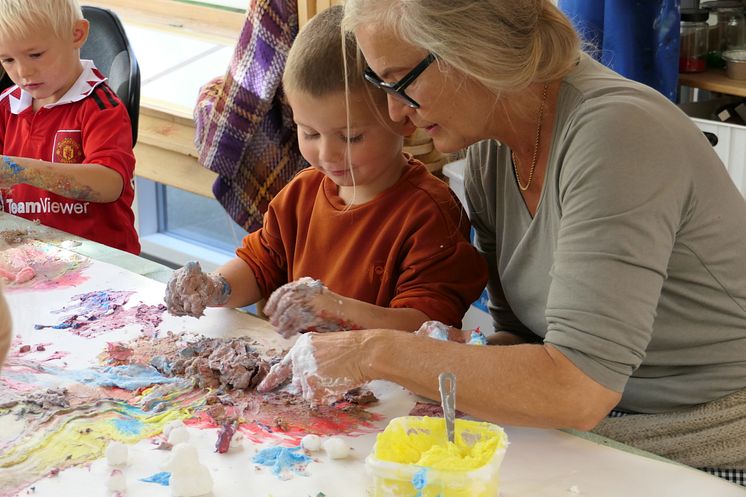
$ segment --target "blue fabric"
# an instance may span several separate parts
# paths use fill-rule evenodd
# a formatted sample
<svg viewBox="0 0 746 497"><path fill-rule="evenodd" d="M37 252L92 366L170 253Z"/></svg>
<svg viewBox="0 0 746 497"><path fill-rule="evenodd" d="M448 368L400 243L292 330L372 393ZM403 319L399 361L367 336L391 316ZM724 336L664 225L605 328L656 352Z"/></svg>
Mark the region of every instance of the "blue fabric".
<svg viewBox="0 0 746 497"><path fill-rule="evenodd" d="M600 62L626 77L643 83L656 89L670 99L676 101L678 84L679 26L679 0L559 0L558 6L571 20L585 42L591 44L594 49L590 53Z"/></svg>

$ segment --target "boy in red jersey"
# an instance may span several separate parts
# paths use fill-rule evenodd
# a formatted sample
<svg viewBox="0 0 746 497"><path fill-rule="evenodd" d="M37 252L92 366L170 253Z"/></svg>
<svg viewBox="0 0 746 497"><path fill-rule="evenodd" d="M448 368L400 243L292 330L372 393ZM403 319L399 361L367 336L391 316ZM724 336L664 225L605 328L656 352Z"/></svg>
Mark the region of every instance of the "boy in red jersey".
<svg viewBox="0 0 746 497"><path fill-rule="evenodd" d="M6 189L2 196L2 210L89 239L136 254L140 251L131 205L134 197L133 179L135 159L132 150L131 125L126 108L105 82L106 78L88 61L79 59L79 49L87 39L89 27L76 0L0 0L0 63L15 84L0 95L0 188Z"/></svg>
<svg viewBox="0 0 746 497"><path fill-rule="evenodd" d="M486 286L486 263L468 240L469 222L465 212L444 182L430 174L423 164L402 152L403 136L415 130L411 121L393 122L388 118L385 93L368 91L353 38L347 37L345 47L350 69L347 73L342 55L341 7L335 6L318 13L300 32L290 50L282 82L297 126L300 152L311 166L299 172L271 201L261 229L246 236L234 259L211 273L204 273L194 261L176 272L169 283L165 300L172 314L200 316L206 306L244 306L270 296L265 309L277 331L286 337L303 331L334 331L344 329L387 328L414 331L431 319L460 327L463 314Z"/></svg>

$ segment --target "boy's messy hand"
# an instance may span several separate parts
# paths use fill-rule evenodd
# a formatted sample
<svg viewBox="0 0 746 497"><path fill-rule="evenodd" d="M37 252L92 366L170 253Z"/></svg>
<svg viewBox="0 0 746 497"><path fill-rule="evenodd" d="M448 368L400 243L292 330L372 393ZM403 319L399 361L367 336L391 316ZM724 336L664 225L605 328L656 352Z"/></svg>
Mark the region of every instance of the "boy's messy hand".
<svg viewBox="0 0 746 497"><path fill-rule="evenodd" d="M297 280L284 285L271 294L264 308L264 313L270 318L270 322L282 336L287 337L300 333L311 331L316 332L330 332L360 328L345 319L343 310L344 304L344 299L329 290L321 281L308 277L303 277Z"/></svg>
<svg viewBox="0 0 746 497"><path fill-rule="evenodd" d="M200 264L195 261L190 261L181 268L174 272L167 285L164 300L167 306L168 312L176 316L182 316L186 315L194 317L202 316L206 307L224 305L228 300L231 293L231 288L227 281L219 274L202 272Z"/></svg>

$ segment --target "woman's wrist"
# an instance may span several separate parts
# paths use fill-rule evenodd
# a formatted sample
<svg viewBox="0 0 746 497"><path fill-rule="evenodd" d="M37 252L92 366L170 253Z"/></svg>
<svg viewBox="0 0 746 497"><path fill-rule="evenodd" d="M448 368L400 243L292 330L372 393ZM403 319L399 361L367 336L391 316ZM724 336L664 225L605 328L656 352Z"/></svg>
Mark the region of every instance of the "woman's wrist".
<svg viewBox="0 0 746 497"><path fill-rule="evenodd" d="M350 332L362 337L358 346L359 354L359 368L364 379L368 381L379 379L376 373L376 367L379 345L378 332L381 330L360 330Z"/></svg>
<svg viewBox="0 0 746 497"><path fill-rule="evenodd" d="M399 345L399 340L405 340L413 336L411 333L397 330L383 329L369 329L365 330L353 331L352 333L360 334L361 337L358 349L360 354L359 363L360 370L366 381L379 380L384 380L389 378L391 373L391 365L397 362L391 360L392 351L397 350L400 346L405 347L405 344Z"/></svg>

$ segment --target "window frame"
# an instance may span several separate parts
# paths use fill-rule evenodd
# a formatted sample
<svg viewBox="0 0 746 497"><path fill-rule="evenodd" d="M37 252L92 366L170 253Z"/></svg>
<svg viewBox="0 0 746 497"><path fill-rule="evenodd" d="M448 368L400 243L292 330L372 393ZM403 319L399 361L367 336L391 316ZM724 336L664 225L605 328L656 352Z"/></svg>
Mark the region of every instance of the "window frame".
<svg viewBox="0 0 746 497"><path fill-rule="evenodd" d="M184 30L207 37L218 37L235 42L244 24L246 14L245 10L240 11L224 7L196 4L181 0L149 0L145 3L141 0L87 0L86 4L110 9L124 19L142 24L159 26L163 29L172 30Z"/></svg>

